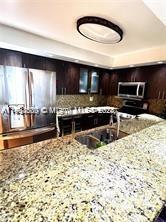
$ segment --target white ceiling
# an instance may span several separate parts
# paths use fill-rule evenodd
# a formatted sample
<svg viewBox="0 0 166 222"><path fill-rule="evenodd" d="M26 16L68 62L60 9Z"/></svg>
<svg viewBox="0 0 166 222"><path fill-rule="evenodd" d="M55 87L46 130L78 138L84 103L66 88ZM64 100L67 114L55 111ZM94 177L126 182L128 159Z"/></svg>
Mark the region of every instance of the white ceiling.
<svg viewBox="0 0 166 222"><path fill-rule="evenodd" d="M74 46L104 55L112 57L116 57L125 54L132 53L137 51L160 47L166 45L166 27L153 13L144 3L142 0L0 0L0 23L7 25L49 38ZM107 44L96 43L81 36L76 29L76 23L77 19L83 16L88 16L86 15L98 16L109 20L120 26L124 32L124 37L121 42L113 45ZM152 0L156 2L160 0Z"/></svg>

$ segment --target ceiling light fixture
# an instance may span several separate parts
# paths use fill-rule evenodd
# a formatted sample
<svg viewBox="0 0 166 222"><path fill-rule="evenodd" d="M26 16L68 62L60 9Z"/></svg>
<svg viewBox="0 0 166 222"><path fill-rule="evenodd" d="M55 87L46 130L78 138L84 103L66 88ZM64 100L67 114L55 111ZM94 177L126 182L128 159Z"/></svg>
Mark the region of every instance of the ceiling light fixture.
<svg viewBox="0 0 166 222"><path fill-rule="evenodd" d="M164 62L162 61L158 61L157 64L162 64Z"/></svg>
<svg viewBox="0 0 166 222"><path fill-rule="evenodd" d="M117 43L121 41L123 37L123 32L120 27L109 21L105 19L99 17L87 16L86 16L79 19L78 18L77 25L77 30L80 34L89 39L100 43L111 44Z"/></svg>

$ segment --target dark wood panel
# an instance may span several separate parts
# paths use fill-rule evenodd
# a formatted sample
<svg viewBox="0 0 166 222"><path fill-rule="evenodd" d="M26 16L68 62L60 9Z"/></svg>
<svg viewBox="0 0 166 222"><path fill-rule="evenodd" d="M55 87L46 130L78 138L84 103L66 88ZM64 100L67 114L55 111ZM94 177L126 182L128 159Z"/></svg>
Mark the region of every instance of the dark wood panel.
<svg viewBox="0 0 166 222"><path fill-rule="evenodd" d="M166 65L152 65L154 66L150 66L140 67L138 68L137 77L136 76L137 81L142 81L147 83L147 98L158 98L159 94L161 99L164 91L166 95Z"/></svg>
<svg viewBox="0 0 166 222"><path fill-rule="evenodd" d="M26 68L30 68L35 69L45 70L46 68L46 59L45 57L29 54L23 53L22 56L22 66Z"/></svg>
<svg viewBox="0 0 166 222"><path fill-rule="evenodd" d="M118 72L117 71L113 71L111 74L110 81L111 84L110 95L117 95L118 88L119 76Z"/></svg>
<svg viewBox="0 0 166 222"><path fill-rule="evenodd" d="M45 58L45 69L49 71L54 71L55 73L56 69L56 60L54 59L49 58Z"/></svg>
<svg viewBox="0 0 166 222"><path fill-rule="evenodd" d="M4 62L5 58L4 60L5 54L5 50L4 49L0 49L0 65L4 65Z"/></svg>
<svg viewBox="0 0 166 222"><path fill-rule="evenodd" d="M108 95L110 94L111 84L111 77L110 73L109 73L105 71L102 73L100 73L99 84L99 93L103 95Z"/></svg>
<svg viewBox="0 0 166 222"><path fill-rule="evenodd" d="M134 68L124 68L126 69L121 69L117 71L119 76L118 79L119 77L119 82L126 82L135 81L135 75L136 69Z"/></svg>
<svg viewBox="0 0 166 222"><path fill-rule="evenodd" d="M57 95L60 95L64 93L65 83L65 78L66 66L66 62L59 60L57 60L56 63L56 89L57 89L56 91Z"/></svg>
<svg viewBox="0 0 166 222"><path fill-rule="evenodd" d="M4 54L4 65L9 66L23 67L22 66L22 53L20 52L8 50L6 50Z"/></svg>
<svg viewBox="0 0 166 222"><path fill-rule="evenodd" d="M66 94L78 94L79 92L79 81L80 73L80 69L78 64L70 63L68 63L66 68L65 77L65 84Z"/></svg>

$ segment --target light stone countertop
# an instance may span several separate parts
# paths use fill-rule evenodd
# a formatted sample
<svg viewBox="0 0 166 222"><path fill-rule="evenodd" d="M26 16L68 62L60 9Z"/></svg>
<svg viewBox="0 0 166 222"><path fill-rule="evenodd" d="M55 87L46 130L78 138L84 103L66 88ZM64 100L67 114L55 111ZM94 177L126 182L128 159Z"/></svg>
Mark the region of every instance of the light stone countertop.
<svg viewBox="0 0 166 222"><path fill-rule="evenodd" d="M70 136L62 138L54 139L26 146L0 152L0 165L1 175L0 198L0 222L44 221L49 222L53 221L96 222L152 222L160 211L166 199L166 121L157 122L153 120L141 119L138 120L134 119L121 122L121 130L132 133L137 132L124 138L107 145L94 150L91 150L79 143Z"/></svg>
<svg viewBox="0 0 166 222"><path fill-rule="evenodd" d="M119 108L107 106L100 106L98 107L86 107L70 108L59 108L58 113L57 111L57 116L60 117L64 117L77 115L88 114L89 114L97 112L102 113L108 112L106 113L111 113L118 109Z"/></svg>

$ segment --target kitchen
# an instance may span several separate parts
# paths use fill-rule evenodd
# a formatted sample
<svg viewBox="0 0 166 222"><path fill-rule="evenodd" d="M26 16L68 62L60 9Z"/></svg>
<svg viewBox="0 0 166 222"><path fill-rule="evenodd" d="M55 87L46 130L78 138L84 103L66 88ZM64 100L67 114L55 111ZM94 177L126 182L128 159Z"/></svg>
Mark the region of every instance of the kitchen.
<svg viewBox="0 0 166 222"><path fill-rule="evenodd" d="M166 222L166 74L166 28L163 20L165 1L140 1L136 0L118 1L95 0L94 2L69 0L25 1L1 1L0 16L0 150L0 221L86 221L141 222L151 221ZM132 18L141 14L139 21ZM160 14L155 8L161 9ZM125 7L126 13L121 9Z"/></svg>

